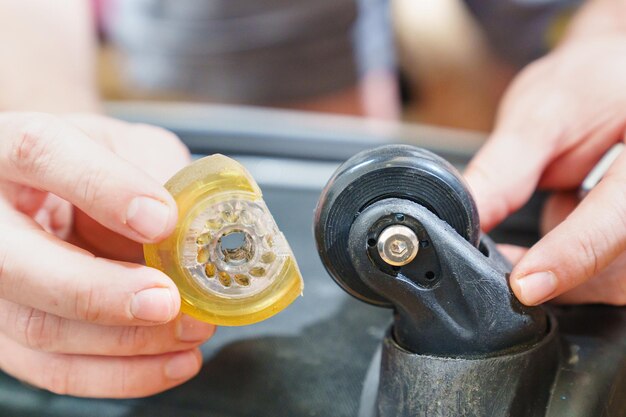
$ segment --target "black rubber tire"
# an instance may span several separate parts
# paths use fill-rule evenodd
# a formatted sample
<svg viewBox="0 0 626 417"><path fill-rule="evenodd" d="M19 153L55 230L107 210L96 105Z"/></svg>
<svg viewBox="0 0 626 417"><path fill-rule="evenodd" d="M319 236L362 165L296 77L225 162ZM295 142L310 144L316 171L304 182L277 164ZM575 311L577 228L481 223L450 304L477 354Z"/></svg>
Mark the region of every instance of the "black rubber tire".
<svg viewBox="0 0 626 417"><path fill-rule="evenodd" d="M351 227L358 214L376 201L389 198L407 199L425 207L445 221L474 246L478 246L480 233L478 212L465 181L457 170L445 160L429 151L408 145L387 145L361 152L348 160L337 169L323 190L315 212L314 231L318 252L326 269L334 280L346 291L357 298L374 305L391 306L388 302L368 287L361 279L352 264L348 252L348 239Z"/></svg>

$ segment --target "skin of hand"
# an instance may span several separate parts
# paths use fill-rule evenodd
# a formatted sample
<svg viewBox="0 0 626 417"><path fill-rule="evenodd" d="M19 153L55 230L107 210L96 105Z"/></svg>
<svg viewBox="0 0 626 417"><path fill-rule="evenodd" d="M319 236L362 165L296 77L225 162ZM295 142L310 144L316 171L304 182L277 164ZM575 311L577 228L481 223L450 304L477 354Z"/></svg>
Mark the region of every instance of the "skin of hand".
<svg viewBox="0 0 626 417"><path fill-rule="evenodd" d="M159 184L189 162L189 152L173 134L154 127L126 123L95 115L54 116L41 113L0 113L0 368L18 379L53 392L78 396L117 398L148 396L183 383L199 371L202 361L198 346L213 334L215 327L180 314L180 296L174 283L160 271L141 265L141 243L159 241L171 232L177 220L177 209L171 195Z"/></svg>
<svg viewBox="0 0 626 417"><path fill-rule="evenodd" d="M598 1L585 11L588 18L583 25L580 20L574 25L579 30L572 34L553 52L522 70L506 94L500 109L493 134L467 168L466 177L475 195L483 227L487 231L524 204L537 187L553 190L554 194L544 210L544 237L529 250L506 248L506 252L517 261L510 278L510 284L515 294L524 304L535 305L554 298L557 302L626 304L626 279L624 275L626 240L626 152L618 158L600 183L579 203L574 192L591 169L612 145L626 138L626 30L590 30L605 21L604 29L610 27L608 14L601 12L609 2ZM626 11L625 3L613 2L610 6L619 4Z"/></svg>

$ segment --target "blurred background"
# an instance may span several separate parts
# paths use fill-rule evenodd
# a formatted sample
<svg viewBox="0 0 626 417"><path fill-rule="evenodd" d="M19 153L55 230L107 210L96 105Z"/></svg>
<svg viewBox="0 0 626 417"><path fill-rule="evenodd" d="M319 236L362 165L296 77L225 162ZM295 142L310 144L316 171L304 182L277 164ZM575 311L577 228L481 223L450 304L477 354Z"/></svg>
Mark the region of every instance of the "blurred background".
<svg viewBox="0 0 626 417"><path fill-rule="evenodd" d="M102 42L100 81L105 99L178 100L276 107L401 120L482 131L491 130L498 101L515 72L528 60L542 54L544 39L526 39L527 45L509 45L517 51L531 50L524 57L507 56L507 39L494 30L492 44L487 40L490 30L479 25L480 10L471 12L473 1L445 0L210 0L137 0L131 1L99 0L97 12ZM544 4L556 2L507 1L503 19L491 17L507 30L506 13L522 16L519 28L531 31L539 16L552 15ZM522 31L513 29L516 39L524 39ZM497 39L502 40L498 53Z"/></svg>

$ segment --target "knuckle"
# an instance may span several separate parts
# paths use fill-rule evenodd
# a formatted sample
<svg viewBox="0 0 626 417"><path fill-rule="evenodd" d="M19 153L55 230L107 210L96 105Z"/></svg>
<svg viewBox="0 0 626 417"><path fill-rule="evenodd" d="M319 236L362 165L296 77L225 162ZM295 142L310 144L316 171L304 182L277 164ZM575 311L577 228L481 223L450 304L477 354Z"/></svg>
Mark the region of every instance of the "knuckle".
<svg viewBox="0 0 626 417"><path fill-rule="evenodd" d="M39 176L44 174L47 167L50 163L52 154L58 131L57 122L52 116L35 114L26 116L21 120L15 136L10 145L9 160L11 164L19 173L29 176Z"/></svg>
<svg viewBox="0 0 626 417"><path fill-rule="evenodd" d="M577 264L576 270L581 272L583 276L574 280L574 284L585 280L592 277L598 273L600 269L599 260L600 262L599 255L597 251L598 236L596 239L592 239L585 233L581 234L578 234L573 243L574 249L572 253L579 254L575 257Z"/></svg>
<svg viewBox="0 0 626 417"><path fill-rule="evenodd" d="M104 170L99 168L91 167L81 175L77 177L76 193L81 196L84 206L84 210L89 211L101 204L102 196L102 191L104 187L104 183L108 180L109 176Z"/></svg>
<svg viewBox="0 0 626 417"><path fill-rule="evenodd" d="M142 352L153 343L153 341L149 334L147 328L139 326L127 326L120 329L119 335L117 339L117 344L121 349L130 351L131 352Z"/></svg>
<svg viewBox="0 0 626 417"><path fill-rule="evenodd" d="M98 322L104 314L103 308L99 294L91 284L81 285L79 285L75 292L74 299L74 311L75 317L79 320L89 322Z"/></svg>
<svg viewBox="0 0 626 417"><path fill-rule="evenodd" d="M54 346L60 331L60 323L58 318L51 316L47 313L30 307L21 307L17 317L17 328L26 347L36 350L49 351L54 350Z"/></svg>

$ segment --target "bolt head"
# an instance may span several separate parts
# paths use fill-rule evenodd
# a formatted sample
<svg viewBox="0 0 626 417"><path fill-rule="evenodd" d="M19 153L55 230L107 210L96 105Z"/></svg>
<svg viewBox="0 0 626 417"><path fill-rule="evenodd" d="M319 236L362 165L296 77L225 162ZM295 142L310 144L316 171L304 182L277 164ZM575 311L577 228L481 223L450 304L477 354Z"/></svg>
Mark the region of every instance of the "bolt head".
<svg viewBox="0 0 626 417"><path fill-rule="evenodd" d="M408 249L407 245L404 241L396 239L391 242L390 247L391 252L396 256L401 256L405 255L408 251Z"/></svg>
<svg viewBox="0 0 626 417"><path fill-rule="evenodd" d="M377 248L380 256L385 263L394 266L403 266L413 261L419 249L419 241L413 230L406 226L402 225L393 225L384 229L378 237Z"/></svg>

